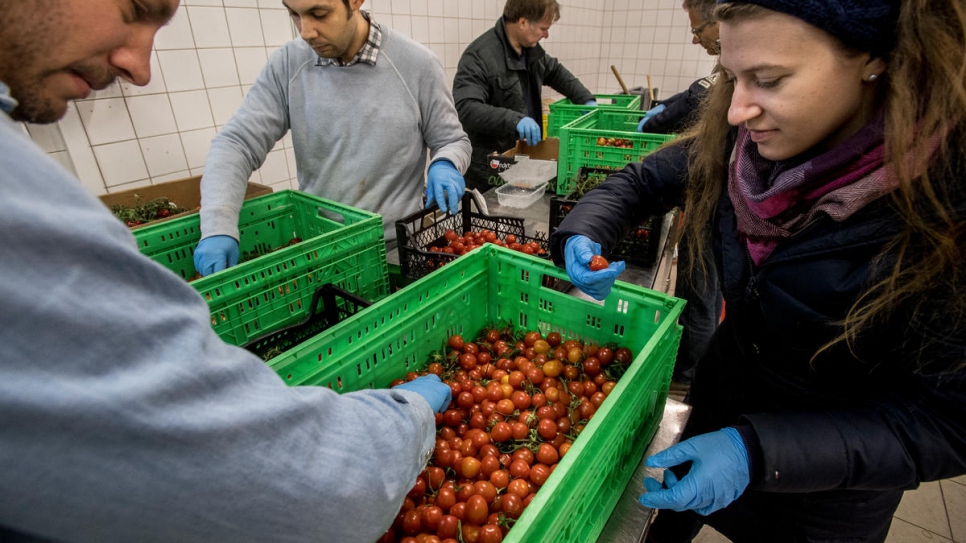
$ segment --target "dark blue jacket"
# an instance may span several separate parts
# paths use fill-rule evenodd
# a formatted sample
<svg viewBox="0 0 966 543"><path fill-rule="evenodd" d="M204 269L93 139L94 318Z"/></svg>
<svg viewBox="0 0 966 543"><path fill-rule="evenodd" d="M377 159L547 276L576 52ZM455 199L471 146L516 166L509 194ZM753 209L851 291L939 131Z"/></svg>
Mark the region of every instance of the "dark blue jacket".
<svg viewBox="0 0 966 543"><path fill-rule="evenodd" d="M812 355L841 331L837 324L874 280L890 271L888 258L877 266L875 258L901 228L890 197L880 199L839 224L826 217L779 244L773 253L756 268L737 233L735 212L724 190L713 221L712 244L727 311L708 353L699 365L692 390L693 413L685 434L694 435L737 424L752 428L760 443L751 488L784 493L799 493L815 504L825 499L841 512L861 502L864 492L901 491L925 482L966 473L966 319L963 302L938 289L925 299L909 301L924 304L926 317L913 320L907 306L856 342L856 357L841 346L811 362ZM582 198L550 238L553 261L563 264L563 245L569 236L581 233L602 244L605 255L640 217L667 211L682 202L686 171L686 152L679 144L659 151L611 176L605 183ZM960 195L956 200L961 222L966 202ZM920 358L916 353L923 343L930 345ZM966 167L958 167L958 179L964 178Z"/></svg>
<svg viewBox="0 0 966 543"><path fill-rule="evenodd" d="M717 74L713 74L697 80L691 84L689 88L666 99L659 102L666 108L651 118L644 126L644 132L651 133L668 134L681 132L693 122L704 97L717 77Z"/></svg>
<svg viewBox="0 0 966 543"><path fill-rule="evenodd" d="M527 113L527 95L535 106L537 123L542 125L542 107L541 96L542 86L549 86L575 103L582 104L594 99L594 95L568 70L554 57L548 54L539 44L526 50L526 65L509 44L505 24L501 17L494 27L475 39L465 50L460 59L454 80L453 94L460 121L472 144L471 166L464 176L467 182L467 188L487 189L487 154L500 153L515 147L517 139L516 125Z"/></svg>

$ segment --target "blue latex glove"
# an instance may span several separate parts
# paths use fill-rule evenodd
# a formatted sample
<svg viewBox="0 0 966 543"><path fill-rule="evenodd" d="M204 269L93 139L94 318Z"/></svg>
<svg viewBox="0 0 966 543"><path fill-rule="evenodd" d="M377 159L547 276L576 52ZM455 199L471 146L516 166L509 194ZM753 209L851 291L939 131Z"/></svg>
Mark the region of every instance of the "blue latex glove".
<svg viewBox="0 0 966 543"><path fill-rule="evenodd" d="M451 400L451 390L449 386L441 382L440 378L432 373L398 385L392 388L407 390L420 394L429 404L435 412L441 413L446 410Z"/></svg>
<svg viewBox="0 0 966 543"><path fill-rule="evenodd" d="M528 145L533 146L541 141L541 128L533 118L529 117L523 117L517 124L516 129L518 133L519 139L525 141Z"/></svg>
<svg viewBox="0 0 966 543"><path fill-rule="evenodd" d="M747 452L739 433L733 428L729 427L718 431L697 436L675 445L648 458L645 465L655 468L667 468L692 460L690 472L679 480L670 470L665 470L663 486L653 478L645 478L644 482L647 492L639 497L640 504L654 509L693 510L702 515L708 515L725 507L738 498L749 484L749 461Z"/></svg>
<svg viewBox="0 0 966 543"><path fill-rule="evenodd" d="M577 235L569 238L565 245L565 258L566 270L572 283L582 291L597 300L604 300L609 293L618 275L625 270L625 262L619 261L610 263L607 269L592 271L588 268L592 256L601 254L601 245L582 235Z"/></svg>
<svg viewBox="0 0 966 543"><path fill-rule="evenodd" d="M463 177L452 163L447 160L437 160L430 165L427 175L426 198L426 208L430 207L434 201L443 213L450 211L455 212L465 191L465 182Z"/></svg>
<svg viewBox="0 0 966 543"><path fill-rule="evenodd" d="M584 103L584 105L588 106L592 106L596 107L598 105L596 101L597 100L590 100Z"/></svg>
<svg viewBox="0 0 966 543"><path fill-rule="evenodd" d="M656 115L666 109L666 107L664 104L660 104L646 111L646 116L642 118L638 126L638 132L644 132L644 127L648 121L652 119Z"/></svg>
<svg viewBox="0 0 966 543"><path fill-rule="evenodd" d="M238 263L239 259L239 242L232 237L225 235L217 235L202 239L196 248L193 257L195 269L204 276L223 270Z"/></svg>

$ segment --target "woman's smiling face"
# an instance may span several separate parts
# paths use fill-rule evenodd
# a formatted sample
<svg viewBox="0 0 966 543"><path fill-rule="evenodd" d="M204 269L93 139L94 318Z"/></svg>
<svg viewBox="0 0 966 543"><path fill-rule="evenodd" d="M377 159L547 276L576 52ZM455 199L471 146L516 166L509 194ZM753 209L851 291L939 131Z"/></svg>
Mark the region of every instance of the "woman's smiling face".
<svg viewBox="0 0 966 543"><path fill-rule="evenodd" d="M721 46L720 60L728 81L734 86L728 121L735 126L745 125L761 156L771 160L787 160L813 148L820 152L835 146L856 132L869 121L875 112L875 84L868 81L869 74L882 74L886 66L882 59L870 59L870 55L847 51L829 34L797 18L779 13L771 13L759 17L718 21Z"/></svg>

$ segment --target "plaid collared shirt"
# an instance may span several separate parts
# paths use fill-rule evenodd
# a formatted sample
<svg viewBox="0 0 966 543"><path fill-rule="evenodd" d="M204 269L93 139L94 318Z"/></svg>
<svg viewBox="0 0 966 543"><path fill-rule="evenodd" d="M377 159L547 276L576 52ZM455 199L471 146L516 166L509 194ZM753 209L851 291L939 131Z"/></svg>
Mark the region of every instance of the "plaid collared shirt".
<svg viewBox="0 0 966 543"><path fill-rule="evenodd" d="M343 67L350 66L360 62L371 65L375 65L381 45L382 37L382 32L379 24L372 20L371 15L366 11L361 11L361 13L369 23L369 32L368 39L360 50L349 62L345 63L337 58L325 58L319 57L316 66L323 66L334 65Z"/></svg>

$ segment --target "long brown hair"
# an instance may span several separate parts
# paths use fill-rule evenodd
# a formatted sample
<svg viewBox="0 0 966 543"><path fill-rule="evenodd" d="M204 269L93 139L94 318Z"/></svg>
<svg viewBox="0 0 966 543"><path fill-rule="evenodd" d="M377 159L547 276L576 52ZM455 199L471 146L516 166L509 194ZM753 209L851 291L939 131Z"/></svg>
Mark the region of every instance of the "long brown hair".
<svg viewBox="0 0 966 543"><path fill-rule="evenodd" d="M963 286L966 269L966 224L962 215L951 208L950 197L962 198L966 185L966 135L966 8L961 0L903 0L898 20L897 44L886 60L889 66L879 84L885 111L885 162L895 168L899 188L891 195L904 224L904 230L883 249L880 262L889 262L888 267L880 269L871 288L856 301L841 324L841 335L817 351L816 355L843 341L851 350L861 333L888 319L898 307L911 308L911 319L926 311L921 304L928 293L942 292L951 311L947 318L960 319L961 326L966 326L966 293ZM700 120L678 142L690 144L690 167L683 235L700 240L708 239L717 202L727 184L730 132L726 117L734 86L720 76L704 103ZM735 3L719 6L715 14L718 21L755 17L769 12L755 5ZM903 156L929 156L929 135L946 135L933 153L930 172L914 172ZM691 273L697 277L714 271L703 269L702 251L708 250L706 243L689 243Z"/></svg>

